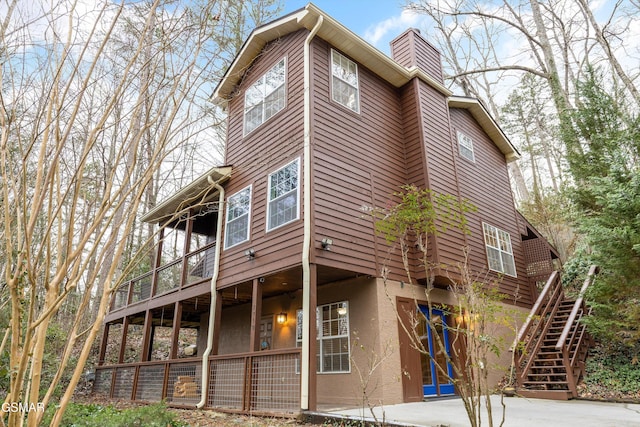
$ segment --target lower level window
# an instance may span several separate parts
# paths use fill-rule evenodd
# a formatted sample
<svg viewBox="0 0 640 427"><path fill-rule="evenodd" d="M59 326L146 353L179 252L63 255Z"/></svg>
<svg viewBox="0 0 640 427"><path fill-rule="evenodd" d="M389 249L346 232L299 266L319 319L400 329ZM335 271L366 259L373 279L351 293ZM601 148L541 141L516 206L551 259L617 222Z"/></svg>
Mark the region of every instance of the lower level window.
<svg viewBox="0 0 640 427"><path fill-rule="evenodd" d="M317 338L317 350L316 354L317 362L317 373L327 373L350 372L349 314L348 302L344 301L342 302L334 303L318 306L316 312ZM301 347L302 339L302 310L298 310L297 315L297 326L296 331L297 345Z"/></svg>

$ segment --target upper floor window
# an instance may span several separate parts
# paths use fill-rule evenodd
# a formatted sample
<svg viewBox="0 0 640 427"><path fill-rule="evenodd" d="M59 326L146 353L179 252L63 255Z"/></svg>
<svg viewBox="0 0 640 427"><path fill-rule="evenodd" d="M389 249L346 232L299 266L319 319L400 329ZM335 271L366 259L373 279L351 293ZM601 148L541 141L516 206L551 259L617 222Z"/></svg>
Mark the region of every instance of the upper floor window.
<svg viewBox="0 0 640 427"><path fill-rule="evenodd" d="M295 220L299 218L299 159L297 159L269 175L268 182L267 223L267 231L274 229Z"/></svg>
<svg viewBox="0 0 640 427"><path fill-rule="evenodd" d="M488 263L489 269L510 276L517 277L512 247L510 239L510 234L493 226L483 223L483 227Z"/></svg>
<svg viewBox="0 0 640 427"><path fill-rule="evenodd" d="M285 92L286 70L286 61L284 57L245 91L244 124L244 135L248 134L285 107L286 99Z"/></svg>
<svg viewBox="0 0 640 427"><path fill-rule="evenodd" d="M457 133L459 149L459 152L461 156L471 161L475 161L473 145L472 139L467 135L463 133L458 131Z"/></svg>
<svg viewBox="0 0 640 427"><path fill-rule="evenodd" d="M227 201L225 236L225 249L243 242L249 240L250 221L251 201L251 196L252 188L249 186L229 197Z"/></svg>
<svg viewBox="0 0 640 427"><path fill-rule="evenodd" d="M357 64L335 50L332 50L332 99L346 107L356 112L360 111L359 102L359 90Z"/></svg>

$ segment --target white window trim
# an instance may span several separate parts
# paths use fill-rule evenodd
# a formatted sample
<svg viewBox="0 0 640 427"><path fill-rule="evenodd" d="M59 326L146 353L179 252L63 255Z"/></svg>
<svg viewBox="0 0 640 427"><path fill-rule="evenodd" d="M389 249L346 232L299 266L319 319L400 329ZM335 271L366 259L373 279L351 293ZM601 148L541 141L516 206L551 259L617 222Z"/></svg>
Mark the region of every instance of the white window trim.
<svg viewBox="0 0 640 427"><path fill-rule="evenodd" d="M513 253L513 244L511 240L510 233L497 227L487 223L483 222L482 224L483 226L482 230L486 253L487 259L487 263L489 270L512 277L517 277L517 269L515 261L515 257ZM515 274L510 274L505 272L504 264L502 260L502 255L500 258L500 262L502 271L491 268L489 261L489 248L496 250L501 254L509 254L513 262L513 267ZM495 239L499 242L498 232L501 231L505 233L509 239L509 244L511 247L511 253L489 244L486 238L485 227L489 227L492 232L495 231Z"/></svg>
<svg viewBox="0 0 640 427"><path fill-rule="evenodd" d="M464 158L470 161L475 163L475 157L474 146L472 138L466 134L460 131L457 131L458 147L459 155ZM463 153L462 148L465 148L470 151L472 157L469 157ZM462 142L465 141L465 143Z"/></svg>
<svg viewBox="0 0 640 427"><path fill-rule="evenodd" d="M265 223L266 232L270 232L278 229L299 219L300 217L301 202L300 199L300 177L301 179L300 170L301 166L300 157L299 157L275 170L269 174L267 178L266 217L266 225ZM297 207L296 212L296 216L291 220L272 228L269 228L271 208L270 209L271 201L270 197L271 189L271 177L275 174L291 165L297 162L297 171L298 181L295 192L296 192L296 201Z"/></svg>
<svg viewBox="0 0 640 427"><path fill-rule="evenodd" d="M340 301L316 306L316 333L317 347L319 358L320 359L315 373L328 375L333 374L346 374L351 373L351 359L350 336L350 311L348 301ZM322 341L337 338L343 338L347 338L348 368L348 370L340 371L322 371ZM347 320L347 330L346 334L326 337L322 337L322 322L321 318L322 308L331 305L341 305L346 308L347 311L345 315ZM301 312L303 311L299 308L296 312L296 346L301 348L302 340L298 335L299 328L298 319L302 319Z"/></svg>
<svg viewBox="0 0 640 427"><path fill-rule="evenodd" d="M358 64L352 60L335 49L331 49L330 56L330 68L331 82L331 97L332 101L355 113L360 114L360 92L359 77ZM333 74L333 59L334 53L355 64L356 70L356 80L357 86L354 86L350 83L340 77ZM354 109L349 106L344 104L335 98L334 94L335 94L333 79L335 77L339 79L346 84L356 89L356 109Z"/></svg>
<svg viewBox="0 0 640 427"><path fill-rule="evenodd" d="M279 60L268 70L257 79L249 86L247 90L249 89L258 82L264 79L267 74L282 62L284 62L284 80L282 86L284 86L284 103L283 107L274 114L275 115L286 108L287 104L287 57L285 56ZM246 102L246 95L247 91L245 91L245 97L243 107L243 137L250 134L272 118L273 116L268 119L264 120L264 111L265 105L264 101L267 95L263 94L262 102L263 116L263 121L258 125L254 128L247 132L246 127L246 115L247 111ZM280 85L276 90L280 88Z"/></svg>
<svg viewBox="0 0 640 427"><path fill-rule="evenodd" d="M252 189L252 184L246 187L229 196L227 199L227 205L225 211L225 220L224 249L228 249L248 241L250 240L251 226L252 197L253 196ZM249 204L247 213L244 215L247 215L247 232L245 240L228 245L227 233L229 222L229 217L230 199L237 196L241 193L249 188ZM235 220L241 217L239 217L233 219Z"/></svg>

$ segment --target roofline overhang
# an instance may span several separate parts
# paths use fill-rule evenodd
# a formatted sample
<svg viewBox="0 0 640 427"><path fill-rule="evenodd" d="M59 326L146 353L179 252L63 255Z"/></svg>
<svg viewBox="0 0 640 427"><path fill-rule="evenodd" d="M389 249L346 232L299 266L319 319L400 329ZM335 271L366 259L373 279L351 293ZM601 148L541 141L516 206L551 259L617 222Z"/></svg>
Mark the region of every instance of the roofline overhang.
<svg viewBox="0 0 640 427"><path fill-rule="evenodd" d="M474 118L504 155L508 163L512 162L520 158L519 152L499 126L482 103L478 99L459 96L449 96L448 103L450 108L460 108L468 110Z"/></svg>
<svg viewBox="0 0 640 427"><path fill-rule="evenodd" d="M142 217L142 221L150 223L162 223L171 221L192 208L200 206L204 204L213 202L219 198L219 192L212 183L222 184L227 181L230 177L232 170L232 166L222 166L213 168L168 198L157 205Z"/></svg>
<svg viewBox="0 0 640 427"><path fill-rule="evenodd" d="M398 88L403 86L414 78L419 78L446 96L451 96L452 92L443 85L420 69L413 67L407 68L399 64L311 3L308 3L305 7L255 29L246 40L239 52L214 91L212 98L216 104L225 107L233 95L236 87L242 78L244 74L267 43L280 37L301 29L311 30L317 21L319 16L323 16L323 23L316 36L324 40L370 70L384 80Z"/></svg>

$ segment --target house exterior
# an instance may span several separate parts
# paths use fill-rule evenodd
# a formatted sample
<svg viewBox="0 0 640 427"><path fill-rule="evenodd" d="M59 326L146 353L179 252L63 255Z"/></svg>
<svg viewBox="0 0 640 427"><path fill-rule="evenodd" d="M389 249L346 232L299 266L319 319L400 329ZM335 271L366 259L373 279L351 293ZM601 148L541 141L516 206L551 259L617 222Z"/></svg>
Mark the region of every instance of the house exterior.
<svg viewBox="0 0 640 427"><path fill-rule="evenodd" d="M160 227L159 242L144 272L119 288L107 317L93 392L113 397L144 401L166 400L172 405L214 408L238 412L293 413L325 407L353 405L361 401L362 382L357 374L373 354L385 356L380 368L371 375L377 387L370 391L373 401L388 404L422 400L424 396L456 393L410 345L396 314L419 310L424 303L425 272L415 267L416 283L408 283L400 255L375 232L370 208L387 205L404 183L470 200L479 209L467 216L471 235L452 230L432 238L430 258L437 265L455 265L461 261L463 247L468 247L470 268L496 280L512 306L526 312L537 298L536 283L549 277L557 254L515 209L506 165L519 156L518 152L478 100L453 95L444 85L439 52L416 30L409 29L391 42L391 58L377 50L310 3L302 9L254 30L214 92L214 100L229 112L225 166L216 167L147 213L143 219ZM444 304L453 302L446 268L435 271L434 301ZM384 266L389 272L385 285L381 272Z"/></svg>

